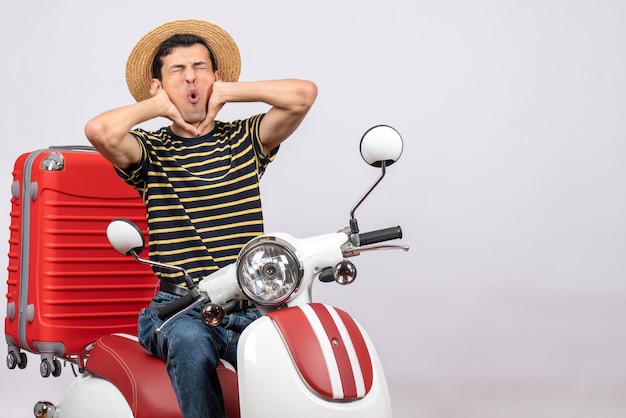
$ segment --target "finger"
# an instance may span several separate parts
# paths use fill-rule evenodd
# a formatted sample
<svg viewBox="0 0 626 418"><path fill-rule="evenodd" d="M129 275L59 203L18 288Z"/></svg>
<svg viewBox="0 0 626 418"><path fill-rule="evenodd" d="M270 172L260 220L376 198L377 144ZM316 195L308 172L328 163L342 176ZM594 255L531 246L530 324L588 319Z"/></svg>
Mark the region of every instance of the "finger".
<svg viewBox="0 0 626 418"><path fill-rule="evenodd" d="M206 133L207 128L214 122L214 116L207 114L207 117L198 125L197 130L197 135L199 136L205 133Z"/></svg>
<svg viewBox="0 0 626 418"><path fill-rule="evenodd" d="M181 127L192 135L195 136L199 136L200 134L198 127L188 123L183 120L182 120L180 124Z"/></svg>

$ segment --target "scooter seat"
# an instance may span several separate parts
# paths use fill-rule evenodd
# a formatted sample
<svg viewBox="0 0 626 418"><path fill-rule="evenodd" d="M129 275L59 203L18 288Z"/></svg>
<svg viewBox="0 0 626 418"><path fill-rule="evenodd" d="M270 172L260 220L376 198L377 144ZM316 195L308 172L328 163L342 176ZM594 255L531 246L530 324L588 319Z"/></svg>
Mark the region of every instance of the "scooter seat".
<svg viewBox="0 0 626 418"><path fill-rule="evenodd" d="M135 418L183 418L173 389L163 361L151 355L137 341L136 337L124 334L111 334L100 337L89 354L87 362L87 368L90 372L99 375L113 383L122 393L129 405ZM218 367L217 371L223 389L226 412L228 418L239 418L239 412L237 378L234 368L224 360Z"/></svg>

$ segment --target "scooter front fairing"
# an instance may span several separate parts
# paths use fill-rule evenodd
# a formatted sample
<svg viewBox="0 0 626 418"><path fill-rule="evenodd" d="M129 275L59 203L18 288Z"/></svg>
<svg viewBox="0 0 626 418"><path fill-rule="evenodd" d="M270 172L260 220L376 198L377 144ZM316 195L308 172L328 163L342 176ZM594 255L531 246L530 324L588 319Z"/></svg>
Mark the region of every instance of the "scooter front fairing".
<svg viewBox="0 0 626 418"><path fill-rule="evenodd" d="M261 318L246 328L239 341L238 369L241 417L289 417L296 416L305 418L364 417L378 418L391 417L391 407L388 389L381 364L370 338L351 316L345 312L324 304L312 303L279 310Z"/></svg>

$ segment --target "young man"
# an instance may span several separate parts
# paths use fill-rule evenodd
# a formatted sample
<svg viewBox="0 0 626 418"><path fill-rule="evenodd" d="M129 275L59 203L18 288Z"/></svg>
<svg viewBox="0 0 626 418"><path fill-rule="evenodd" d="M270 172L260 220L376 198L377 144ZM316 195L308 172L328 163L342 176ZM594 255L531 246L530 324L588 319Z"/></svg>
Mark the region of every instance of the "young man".
<svg viewBox="0 0 626 418"><path fill-rule="evenodd" d="M143 37L132 51L127 63L126 74L128 86L137 103L105 112L87 123L85 129L88 139L115 167L125 181L137 189L146 204L149 230L149 255L152 260L184 267L195 281L236 260L238 252L250 239L263 233L263 222L259 191L259 179L277 152L279 144L290 136L300 124L315 100L318 90L313 82L295 79L237 83L240 71L240 57L236 44L226 32L214 24L195 20L169 22L156 28ZM139 340L150 352L166 361L168 371L184 417L224 417L221 389L215 369L220 357L236 365L237 340L243 328L260 315L255 308L243 309L227 316L222 326L210 329L199 320L199 311L195 310L179 318L157 335L154 331L162 322L152 309L144 309L139 318ZM161 306L183 295L183 278L180 273L154 268L162 286L151 302L151 308ZM231 102L262 102L269 105L268 112L225 124L215 118L224 105ZM157 116L171 120L171 125L152 132L134 127Z"/></svg>

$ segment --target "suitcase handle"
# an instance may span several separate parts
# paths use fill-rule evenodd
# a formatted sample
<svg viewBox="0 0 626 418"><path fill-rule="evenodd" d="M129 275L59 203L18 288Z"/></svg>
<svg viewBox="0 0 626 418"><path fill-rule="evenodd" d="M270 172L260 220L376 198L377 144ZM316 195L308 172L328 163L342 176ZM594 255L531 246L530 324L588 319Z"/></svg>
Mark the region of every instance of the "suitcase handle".
<svg viewBox="0 0 626 418"><path fill-rule="evenodd" d="M58 146L50 146L49 149L52 150L61 150L80 151L84 151L95 152L96 150L93 146L85 145L60 145Z"/></svg>

